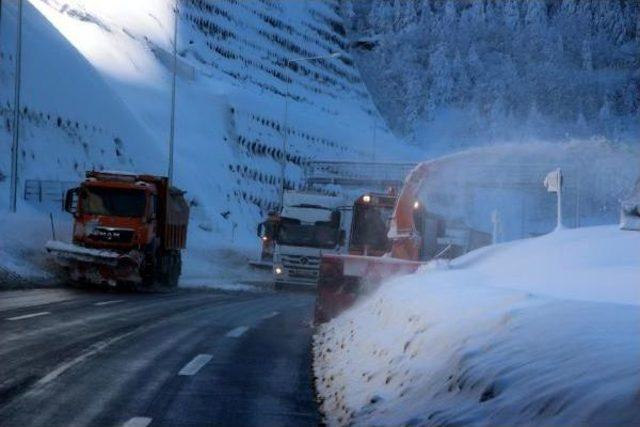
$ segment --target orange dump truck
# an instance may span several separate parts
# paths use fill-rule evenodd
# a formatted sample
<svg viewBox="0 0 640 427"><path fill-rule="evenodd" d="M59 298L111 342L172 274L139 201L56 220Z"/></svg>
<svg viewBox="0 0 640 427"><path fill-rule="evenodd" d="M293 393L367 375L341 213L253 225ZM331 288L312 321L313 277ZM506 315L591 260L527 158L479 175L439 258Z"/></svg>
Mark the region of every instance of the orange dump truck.
<svg viewBox="0 0 640 427"><path fill-rule="evenodd" d="M116 286L122 284L149 286L157 285L177 286L181 270L181 250L186 247L189 207L184 197L184 192L170 185L166 177L115 172L92 172L87 172L85 181L78 187L68 191L65 200L65 210L74 216L73 242L49 241L45 248L68 273L71 282Z"/></svg>

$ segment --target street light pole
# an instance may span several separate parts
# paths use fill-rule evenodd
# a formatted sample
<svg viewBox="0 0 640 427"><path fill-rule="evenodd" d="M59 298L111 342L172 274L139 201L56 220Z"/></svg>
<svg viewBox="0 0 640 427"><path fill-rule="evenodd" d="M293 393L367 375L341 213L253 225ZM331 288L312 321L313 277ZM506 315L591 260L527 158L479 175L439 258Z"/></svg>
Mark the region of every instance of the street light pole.
<svg viewBox="0 0 640 427"><path fill-rule="evenodd" d="M176 79L177 57L177 41L178 19L179 13L178 6L178 2L176 0L174 12L174 24L173 47L172 79L171 111L169 145L169 155L168 178L169 184L173 183L174 155L175 120L176 94Z"/></svg>
<svg viewBox="0 0 640 427"><path fill-rule="evenodd" d="M280 206L283 207L284 205L285 180L287 147L288 131L288 102L290 95L290 83L292 79L286 81L285 103L284 112L284 118L282 130L282 146L281 169L281 177ZM289 68L291 63L309 61L322 59L335 58L341 56L341 53L337 52L330 53L332 54L327 55L289 59L286 60L286 67Z"/></svg>
<svg viewBox="0 0 640 427"><path fill-rule="evenodd" d="M17 208L18 167L19 152L20 98L21 76L21 60L22 38L22 26L23 0L18 0L18 7L16 53L14 97L13 137L12 146L11 169L10 192L10 212L16 212Z"/></svg>

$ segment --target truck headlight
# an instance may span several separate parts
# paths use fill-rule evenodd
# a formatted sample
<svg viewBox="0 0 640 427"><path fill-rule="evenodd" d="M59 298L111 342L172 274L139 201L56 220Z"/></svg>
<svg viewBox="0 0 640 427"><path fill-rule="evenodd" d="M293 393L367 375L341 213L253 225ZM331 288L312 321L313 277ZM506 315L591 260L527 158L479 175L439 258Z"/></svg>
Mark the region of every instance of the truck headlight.
<svg viewBox="0 0 640 427"><path fill-rule="evenodd" d="M274 272L276 275L280 275L283 274L284 270L282 266L281 265L277 265L275 266L274 267Z"/></svg>

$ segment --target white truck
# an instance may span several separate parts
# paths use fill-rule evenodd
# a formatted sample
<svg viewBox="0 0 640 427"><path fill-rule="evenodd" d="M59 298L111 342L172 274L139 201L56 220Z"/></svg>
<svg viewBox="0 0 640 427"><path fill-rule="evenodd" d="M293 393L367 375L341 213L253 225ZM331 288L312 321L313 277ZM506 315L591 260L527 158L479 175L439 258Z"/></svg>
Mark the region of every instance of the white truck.
<svg viewBox="0 0 640 427"><path fill-rule="evenodd" d="M321 253L339 253L345 248L348 228L342 224L350 224L350 210L345 210L345 202L344 198L307 192L287 191L283 196L284 205L280 213L278 225L275 237L275 245L273 259L273 274L275 286L280 288L284 285L298 285L316 287L318 278Z"/></svg>

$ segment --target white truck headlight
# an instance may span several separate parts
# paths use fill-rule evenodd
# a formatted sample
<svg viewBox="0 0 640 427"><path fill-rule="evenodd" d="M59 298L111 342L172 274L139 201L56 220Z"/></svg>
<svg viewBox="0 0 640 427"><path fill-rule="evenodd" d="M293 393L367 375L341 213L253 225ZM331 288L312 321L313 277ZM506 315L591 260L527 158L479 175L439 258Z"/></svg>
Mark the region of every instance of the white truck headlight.
<svg viewBox="0 0 640 427"><path fill-rule="evenodd" d="M274 272L276 275L280 275L283 274L284 270L283 266L279 265L275 265L277 266L274 266Z"/></svg>

